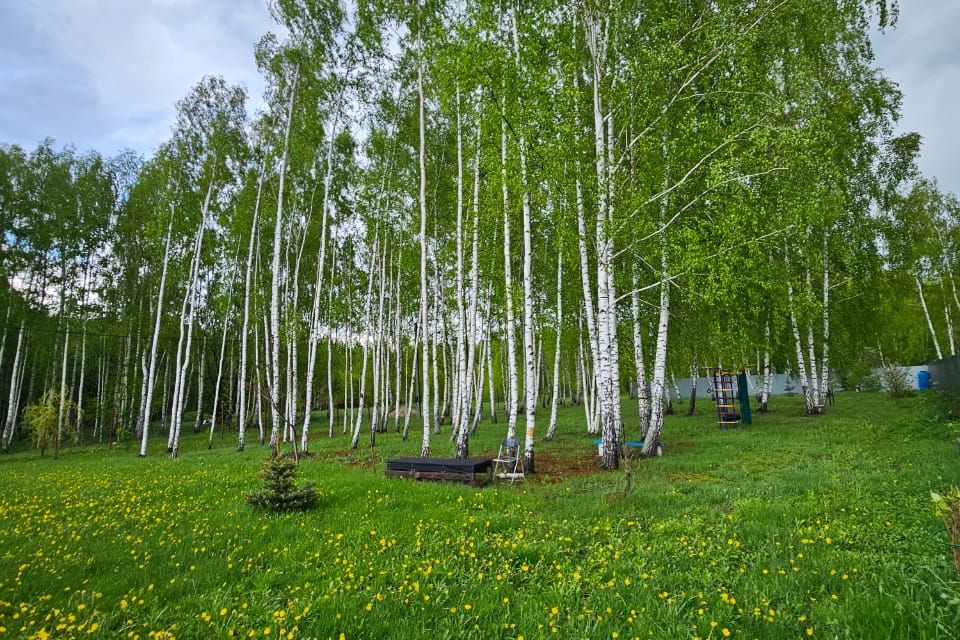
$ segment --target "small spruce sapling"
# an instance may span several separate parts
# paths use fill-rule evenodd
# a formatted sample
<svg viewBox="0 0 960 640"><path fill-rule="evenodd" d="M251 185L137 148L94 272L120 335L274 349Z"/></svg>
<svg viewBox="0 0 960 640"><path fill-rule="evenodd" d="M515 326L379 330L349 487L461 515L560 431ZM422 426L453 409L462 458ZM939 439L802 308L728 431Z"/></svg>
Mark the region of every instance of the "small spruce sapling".
<svg viewBox="0 0 960 640"><path fill-rule="evenodd" d="M312 508L318 500L318 494L313 483L307 483L300 487L296 485L295 479L297 466L291 459L281 456L276 456L265 461L259 474L263 482L264 487L261 491L249 493L247 497L247 502L252 505L265 510L276 512L301 511Z"/></svg>

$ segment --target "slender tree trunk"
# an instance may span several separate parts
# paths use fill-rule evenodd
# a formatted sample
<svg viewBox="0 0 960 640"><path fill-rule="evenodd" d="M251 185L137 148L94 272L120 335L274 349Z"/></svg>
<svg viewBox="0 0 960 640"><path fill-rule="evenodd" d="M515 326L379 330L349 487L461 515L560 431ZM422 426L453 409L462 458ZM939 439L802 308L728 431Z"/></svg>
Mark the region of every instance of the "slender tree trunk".
<svg viewBox="0 0 960 640"><path fill-rule="evenodd" d="M265 169L264 163L261 163L257 192L250 233L245 274L243 313L243 320L240 337L241 343L241 351L239 373L239 402L238 435L237 452L243 452L245 447L245 436L247 423L246 406L248 360L248 340L250 320L251 277L254 262L255 248L258 244L259 232L258 226L259 220L259 214Z"/></svg>
<svg viewBox="0 0 960 640"><path fill-rule="evenodd" d="M555 345L551 407L550 419L545 440L552 440L556 431L557 411L560 393L560 371L562 336L562 320L563 316L562 307L562 277L563 273L562 252L562 245L558 249L557 269L556 310L555 320L556 324L556 340Z"/></svg>
<svg viewBox="0 0 960 640"><path fill-rule="evenodd" d="M300 75L299 65L295 71L288 102L282 155L280 160L277 205L272 252L270 318L270 328L271 356L269 360L271 371L271 383L269 391L271 402L271 428L270 445L273 457L279 454L279 430L281 418L279 412L281 395L280 390L280 297L279 292L281 271L280 266L283 224L283 203L290 136L294 107Z"/></svg>
<svg viewBox="0 0 960 640"><path fill-rule="evenodd" d="M495 387L493 359L493 346L492 342L493 338L490 326L490 320L492 304L491 294L492 295L491 289L488 285L487 304L487 341L488 343L486 351L487 376L488 380L491 423L497 424L497 411Z"/></svg>
<svg viewBox="0 0 960 640"><path fill-rule="evenodd" d="M375 435L380 429L381 420L385 419L382 410L381 401L383 393L382 376L382 348L384 340L383 334L385 297L385 289L387 277L386 270L387 258L385 245L381 250L379 274L379 292L378 297L376 327L368 327L368 332L374 334L373 375L373 399L370 432L370 447L375 446ZM375 269L377 265L373 264L370 269Z"/></svg>
<svg viewBox="0 0 960 640"><path fill-rule="evenodd" d="M183 410L186 403L187 389L187 379L191 355L191 348L196 316L196 311L202 246L208 211L213 188L213 178L211 177L201 213L201 221L198 229L190 281L187 290L184 307L190 311L184 317L187 327L186 339L182 364L176 373L178 377L179 383L175 390L174 396L173 419L168 447L170 455L174 459L178 458L180 432L182 424ZM181 335L183 326L181 322Z"/></svg>
<svg viewBox="0 0 960 640"><path fill-rule="evenodd" d="M507 439L516 438L516 428L519 398L518 379L516 356L515 323L513 300L511 229L509 195L507 177L507 134L506 103L504 97L501 101L501 180L503 204L504 268L505 288L507 371L507 416L508 422Z"/></svg>
<svg viewBox="0 0 960 640"><path fill-rule="evenodd" d="M763 365L763 381L761 387L760 405L759 410L762 412L768 412L768 404L772 381L772 374L770 358L770 343L771 337L770 320L768 319L765 325L765 341Z"/></svg>
<svg viewBox="0 0 960 640"><path fill-rule="evenodd" d="M537 390L537 366L536 362L533 309L533 278L532 253L531 206L527 172L526 151L526 139L521 125L518 143L520 165L521 193L521 204L523 223L523 317L524 327L523 346L525 357L524 380L525 404L525 423L524 470L528 473L535 473L534 455ZM519 75L523 73L520 57L520 50L516 8L511 13L511 19L515 66Z"/></svg>
<svg viewBox="0 0 960 640"><path fill-rule="evenodd" d="M371 331L371 309L373 293L373 284L376 279L374 272L377 268L377 249L379 240L375 239L370 249L371 253L368 265L368 281L364 309L364 317L362 347L362 362L359 386L359 411L357 411L351 443L351 449L356 449L358 445L365 401L368 355ZM373 426L370 427L372 434Z"/></svg>
<svg viewBox="0 0 960 640"><path fill-rule="evenodd" d="M334 110L333 121L328 137L326 164L323 185L322 216L320 246L320 250L315 281L308 346L308 353L305 386L305 409L304 420L301 430L301 450L307 452L309 426L311 414L314 376L318 346L320 337L320 311L319 304L323 283L323 276L325 260L327 228L331 181L333 172L333 160L334 144L339 116L343 90L338 95Z"/></svg>
<svg viewBox="0 0 960 640"><path fill-rule="evenodd" d="M414 335L412 345L412 361L409 376L409 380L406 407L403 424L402 438L404 441L408 438L410 419L413 405L414 391L417 375L417 369L419 353L419 343L421 330L421 326L418 322L414 331Z"/></svg>
<svg viewBox="0 0 960 640"><path fill-rule="evenodd" d="M67 382L67 370L70 332L69 323L66 328L63 346L61 377L60 381L59 402L57 426L57 433L54 445L54 458L58 457L61 442L65 425L65 420L68 419L67 412L68 397Z"/></svg>
<svg viewBox="0 0 960 640"><path fill-rule="evenodd" d="M198 383L197 387L198 391L197 404L194 432L199 434L202 430L203 410L203 395L206 349L205 346L206 339L205 335L201 341L200 354L200 360L198 374Z"/></svg>
<svg viewBox="0 0 960 640"><path fill-rule="evenodd" d="M400 414L402 390L402 373L405 359L402 341L403 332L402 317L402 299L400 277L400 265L402 261L402 248L397 263L394 291L395 305L394 331L395 388L394 401L394 428L397 433L401 432L400 421ZM405 407L409 413L409 404Z"/></svg>
<svg viewBox="0 0 960 640"><path fill-rule="evenodd" d="M816 358L815 341L812 318L809 318L807 326L807 331L809 362L810 388L810 395L812 402L810 409L812 413L819 413L820 384ZM808 265L806 273L806 281L807 291L812 299L813 295L813 289L811 281L811 273ZM809 243L809 233L808 235L808 245Z"/></svg>
<svg viewBox="0 0 960 640"><path fill-rule="evenodd" d="M219 400L228 332L230 311L232 307L233 291L233 282L231 281L230 293L228 296L227 311L224 316L217 372L211 417L211 423L208 438L208 449L212 448L212 444L214 429L217 419L217 411ZM236 272L238 266L235 261L234 271Z"/></svg>
<svg viewBox="0 0 960 640"><path fill-rule="evenodd" d="M665 196L661 201L659 210L661 229L660 236L661 270L659 315L651 392L651 413L649 429L643 434L644 440L643 455L648 456L656 452L663 427L666 363L670 308L670 285L667 231L665 227L669 200ZM665 192L669 183L670 171L668 149L665 141L662 146L664 158L664 172L663 183Z"/></svg>
<svg viewBox="0 0 960 640"><path fill-rule="evenodd" d="M150 342L150 363L147 373L146 393L140 413L141 413L140 421L143 427L140 442L140 457L144 458L147 454L147 445L150 427L150 408L153 403L153 391L157 369L157 345L160 340L160 323L163 318L163 296L167 281L167 268L170 263L170 238L173 232L173 209L170 210L171 218L167 226L167 238L164 244L163 255L163 265L160 270L160 290L157 294L157 312L153 325L153 336Z"/></svg>
<svg viewBox="0 0 960 640"><path fill-rule="evenodd" d="M699 373L696 355L695 354L690 368L691 378L691 386L690 401L687 416L694 416L696 413L696 404Z"/></svg>
<svg viewBox="0 0 960 640"><path fill-rule="evenodd" d="M821 391L819 402L821 412L825 411L827 404L827 396L830 390L829 377L829 358L830 336L829 309L830 274L829 265L829 232L825 228L823 240L823 278L822 301L822 320L823 324L822 343L822 353L821 364L822 368L821 379Z"/></svg>
<svg viewBox="0 0 960 640"><path fill-rule="evenodd" d="M670 309L670 287L665 241L662 241L661 248L662 253L661 264L660 306L653 375L651 390L651 413L650 426L644 436L643 455L649 455L655 452L663 426L667 344Z"/></svg>
<svg viewBox="0 0 960 640"><path fill-rule="evenodd" d="M943 359L943 355L929 311L924 296L921 280L919 276L915 274L915 281L917 288L922 309L927 323L938 360Z"/></svg>
<svg viewBox="0 0 960 640"><path fill-rule="evenodd" d="M956 344L951 312L949 303L947 299L947 295L946 288L941 274L939 282L944 301L944 312L946 329L948 338L948 342L951 356L956 355Z"/></svg>
<svg viewBox="0 0 960 640"><path fill-rule="evenodd" d="M330 282L328 285L327 326L327 392L328 414L328 439L333 437L335 414L335 404L333 396L333 330L334 322L332 316L333 302L333 278L336 271L337 264L337 244L333 243L333 248L330 271Z"/></svg>
<svg viewBox="0 0 960 640"><path fill-rule="evenodd" d="M441 433L440 424L442 416L440 412L439 369L437 354L438 332L439 326L442 321L440 314L439 272L439 267L435 261L434 266L435 276L434 280L433 311L430 321L430 337L432 376L431 375L433 406L427 405L427 410L433 413L431 417L433 422L435 435Z"/></svg>
<svg viewBox="0 0 960 640"><path fill-rule="evenodd" d="M633 327L634 356L636 376L636 396L638 407L640 433L645 434L649 428L650 420L650 403L644 358L643 339L643 330L640 309L639 284L635 267L632 271L631 286L631 307Z"/></svg>
<svg viewBox="0 0 960 640"><path fill-rule="evenodd" d="M428 457L430 451L429 386L429 347L427 337L427 289L428 285L427 274L427 230L426 221L427 217L426 194L424 91L423 80L423 50L422 35L418 24L418 57L417 72L418 94L418 118L419 140L418 154L419 174L420 238L420 325L422 329L421 396L422 440L420 457Z"/></svg>
<svg viewBox="0 0 960 640"><path fill-rule="evenodd" d="M806 413L812 413L814 404L810 391L805 360L803 353L801 338L796 316L794 303L793 288L792 284L788 278L787 286L789 311L791 326L794 338L798 372L801 382L803 395L805 400Z"/></svg>

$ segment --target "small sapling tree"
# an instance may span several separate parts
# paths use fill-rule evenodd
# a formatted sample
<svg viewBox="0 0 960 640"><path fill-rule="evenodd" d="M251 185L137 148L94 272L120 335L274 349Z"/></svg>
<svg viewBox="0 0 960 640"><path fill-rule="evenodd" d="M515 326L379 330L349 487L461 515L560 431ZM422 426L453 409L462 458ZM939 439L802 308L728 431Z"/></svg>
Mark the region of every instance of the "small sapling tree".
<svg viewBox="0 0 960 640"><path fill-rule="evenodd" d="M42 458L47 448L52 445L54 449L54 458L59 454L58 423L60 395L49 389L35 402L27 406L24 410L24 424ZM72 403L67 404L65 421L65 432L72 432L74 426L69 417L72 413Z"/></svg>
<svg viewBox="0 0 960 640"><path fill-rule="evenodd" d="M264 488L260 491L247 494L247 502L254 506L269 511L278 512L301 511L311 508L317 503L318 495L313 483L307 483L298 487L295 480L297 464L288 457L276 456L265 461L259 475L263 481Z"/></svg>

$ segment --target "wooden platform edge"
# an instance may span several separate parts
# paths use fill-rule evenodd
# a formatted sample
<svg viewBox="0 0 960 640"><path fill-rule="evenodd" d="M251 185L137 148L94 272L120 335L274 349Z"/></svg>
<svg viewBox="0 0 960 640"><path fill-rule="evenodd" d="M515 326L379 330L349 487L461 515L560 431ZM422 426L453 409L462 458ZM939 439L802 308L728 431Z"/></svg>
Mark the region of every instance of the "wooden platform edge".
<svg viewBox="0 0 960 640"><path fill-rule="evenodd" d="M417 480L455 481L476 487L481 487L489 483L492 478L492 468L488 473L484 475L482 480L478 482L475 474L463 472L453 472L449 471L439 472L412 470L400 470L386 469L386 477L405 477Z"/></svg>

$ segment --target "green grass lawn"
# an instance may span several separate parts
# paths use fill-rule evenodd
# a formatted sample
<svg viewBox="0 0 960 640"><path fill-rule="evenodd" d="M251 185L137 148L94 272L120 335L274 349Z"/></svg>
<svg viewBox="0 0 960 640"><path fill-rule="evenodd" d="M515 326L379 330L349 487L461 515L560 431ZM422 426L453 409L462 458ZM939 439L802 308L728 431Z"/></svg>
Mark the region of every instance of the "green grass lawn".
<svg viewBox="0 0 960 640"><path fill-rule="evenodd" d="M136 458L136 447L67 449L57 461L25 450L0 460L0 637L181 638L657 638L960 638L960 583L928 493L960 484L960 462L950 425L926 397L892 401L877 395L847 393L821 418L804 418L798 398L777 398L749 429L721 432L713 425L711 401L701 399L700 416L667 418L664 457L632 463L632 492L626 494L624 473L591 472L597 457L578 408L563 408L556 441L538 443L537 478L522 485L479 488L384 478L384 459L419 453L419 431L405 443L394 433L380 434L373 452L364 433L358 451L348 452L348 435L327 439L318 414L311 457L300 465L300 478L315 481L321 493L320 507L304 514L266 515L246 506L243 494L259 486L255 475L268 450L254 443L238 455L230 432L208 452L204 436L189 436L178 461L165 458L160 437L147 460ZM484 422L470 448L474 455L493 455L506 428ZM452 455L448 427L434 439L434 455ZM635 436L636 409L625 400L625 421Z"/></svg>

